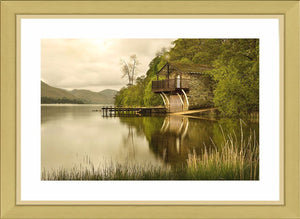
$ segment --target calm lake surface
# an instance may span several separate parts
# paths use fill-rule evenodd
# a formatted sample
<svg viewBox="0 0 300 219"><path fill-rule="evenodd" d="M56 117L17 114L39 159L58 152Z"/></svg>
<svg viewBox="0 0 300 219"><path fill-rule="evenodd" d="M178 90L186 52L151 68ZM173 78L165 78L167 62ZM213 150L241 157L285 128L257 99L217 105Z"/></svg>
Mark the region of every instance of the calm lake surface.
<svg viewBox="0 0 300 219"><path fill-rule="evenodd" d="M240 120L220 119L206 118L194 116L171 116L171 115L155 117L115 117L103 118L101 112L92 112L101 109L102 105L64 105L54 104L54 105L41 105L41 140L42 146L41 155L42 169L49 170L55 168L70 168L81 165L92 163L99 168L105 164L113 162L122 164L126 162L137 163L143 165L151 164L159 166L168 165L185 165L188 154L195 150L197 154L201 153L205 147L208 148L221 145L223 141L223 136L221 128L226 136L230 134L237 137L239 140L241 131ZM255 134L258 140L259 123L255 122L244 121L243 128L244 138L248 138L250 131Z"/></svg>

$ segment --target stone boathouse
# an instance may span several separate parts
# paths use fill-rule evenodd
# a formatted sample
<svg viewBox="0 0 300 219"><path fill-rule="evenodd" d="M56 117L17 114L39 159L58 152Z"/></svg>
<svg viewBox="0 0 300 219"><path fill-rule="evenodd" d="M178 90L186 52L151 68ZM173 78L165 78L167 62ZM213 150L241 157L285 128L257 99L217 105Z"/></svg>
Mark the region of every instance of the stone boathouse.
<svg viewBox="0 0 300 219"><path fill-rule="evenodd" d="M157 80L152 81L152 91L156 93L160 94L166 107L168 112L177 112L189 110L194 109L199 109L213 106L213 101L212 81L209 75L205 74L205 71L211 69L207 66L196 64L185 64L173 62L167 62L157 73Z"/></svg>

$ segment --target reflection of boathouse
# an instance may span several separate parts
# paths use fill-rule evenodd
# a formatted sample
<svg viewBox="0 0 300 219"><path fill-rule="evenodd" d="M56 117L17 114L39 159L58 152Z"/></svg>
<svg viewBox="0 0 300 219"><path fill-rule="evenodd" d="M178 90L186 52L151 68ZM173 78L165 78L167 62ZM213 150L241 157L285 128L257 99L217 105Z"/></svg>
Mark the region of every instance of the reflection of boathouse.
<svg viewBox="0 0 300 219"><path fill-rule="evenodd" d="M194 65L171 62L164 65L157 73L157 80L152 82L152 91L159 94L162 98L167 109L171 112L177 112L192 109L202 108L212 106L212 100L213 96L212 87L212 83L211 78L203 71L210 69L206 66L201 65L193 64Z"/></svg>
<svg viewBox="0 0 300 219"><path fill-rule="evenodd" d="M175 116L169 116L165 118L163 124L159 132L153 133L151 137L151 149L158 155L166 162L172 164L178 164L186 162L187 155L190 151L190 148L188 146L188 137L187 133L189 125L189 120L187 117Z"/></svg>
<svg viewBox="0 0 300 219"><path fill-rule="evenodd" d="M181 116L170 115L166 117L163 122L159 131L151 133L151 138L149 144L150 148L153 152L167 163L173 165L185 165L189 154L195 150L197 154L202 154L205 145L209 151L212 146L211 141L214 139L209 137L213 135L213 128L214 124L210 121L197 119Z"/></svg>

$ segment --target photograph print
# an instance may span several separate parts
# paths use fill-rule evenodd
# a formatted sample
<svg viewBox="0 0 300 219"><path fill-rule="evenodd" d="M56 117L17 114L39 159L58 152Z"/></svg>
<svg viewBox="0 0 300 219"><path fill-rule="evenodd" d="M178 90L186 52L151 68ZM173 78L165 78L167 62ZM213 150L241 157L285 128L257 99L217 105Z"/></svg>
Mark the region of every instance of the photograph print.
<svg viewBox="0 0 300 219"><path fill-rule="evenodd" d="M70 180L259 180L259 39L198 38L148 39L127 39L41 39L41 180L47 181Z"/></svg>

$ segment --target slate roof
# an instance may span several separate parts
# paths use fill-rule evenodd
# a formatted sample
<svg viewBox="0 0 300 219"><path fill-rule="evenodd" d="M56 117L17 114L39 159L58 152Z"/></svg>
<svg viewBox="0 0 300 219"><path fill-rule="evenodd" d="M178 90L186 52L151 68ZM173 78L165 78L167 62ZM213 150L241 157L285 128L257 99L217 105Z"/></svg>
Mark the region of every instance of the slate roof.
<svg viewBox="0 0 300 219"><path fill-rule="evenodd" d="M169 64L169 72L172 73L176 72L177 73L183 73L196 74L200 74L207 70L209 70L213 68L211 67L206 65L196 64L190 64L174 62L169 62L158 71L157 74L162 75L167 74L167 64Z"/></svg>

